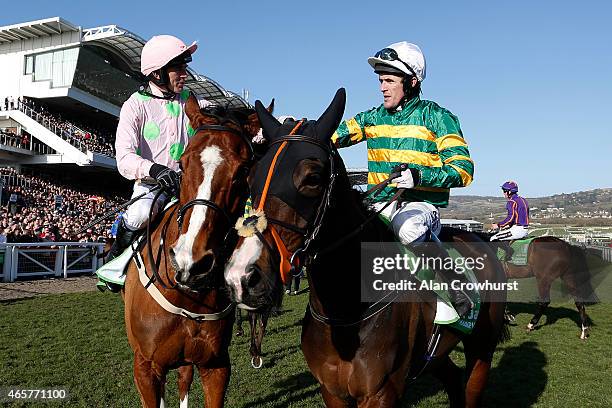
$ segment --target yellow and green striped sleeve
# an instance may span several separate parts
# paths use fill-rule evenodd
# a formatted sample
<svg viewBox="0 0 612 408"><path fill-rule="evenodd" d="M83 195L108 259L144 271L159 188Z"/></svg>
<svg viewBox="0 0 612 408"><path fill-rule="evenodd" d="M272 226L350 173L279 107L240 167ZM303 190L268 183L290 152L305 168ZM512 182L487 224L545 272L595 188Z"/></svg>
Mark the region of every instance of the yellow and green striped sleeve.
<svg viewBox="0 0 612 408"><path fill-rule="evenodd" d="M458 119L452 114L445 110L441 110L435 117L433 122L435 134L438 135L435 141L442 166L423 173L422 171L420 185L422 186L441 187L445 188L464 187L468 185L473 181L474 169L474 163L470 156L468 146L462 135Z"/></svg>
<svg viewBox="0 0 612 408"><path fill-rule="evenodd" d="M352 118L342 122L332 137L332 141L336 147L341 148L350 146L366 140L363 123L363 113L361 113Z"/></svg>

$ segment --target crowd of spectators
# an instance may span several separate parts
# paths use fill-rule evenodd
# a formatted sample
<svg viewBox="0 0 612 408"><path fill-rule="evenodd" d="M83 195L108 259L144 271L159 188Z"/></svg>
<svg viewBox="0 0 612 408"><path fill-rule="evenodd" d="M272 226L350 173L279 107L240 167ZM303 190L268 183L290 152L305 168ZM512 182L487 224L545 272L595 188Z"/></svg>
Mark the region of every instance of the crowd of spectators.
<svg viewBox="0 0 612 408"><path fill-rule="evenodd" d="M116 208L126 198L105 196L86 192L81 188L60 183L45 175L28 175L18 174L14 169L0 167L0 178L2 182L2 197L0 201L0 241L13 242L101 242L111 236L110 229L114 220L113 218L77 234L78 230L93 220Z"/></svg>
<svg viewBox="0 0 612 408"><path fill-rule="evenodd" d="M19 109L54 133L83 151L90 151L106 155L110 157L115 157L114 144L114 130L105 129L90 123L86 123L73 118L63 118L61 113L54 112L45 104L26 97L22 98L12 98L6 97L3 104L0 102L0 110L3 106L5 110Z"/></svg>
<svg viewBox="0 0 612 408"><path fill-rule="evenodd" d="M30 145L30 139L29 135L24 131L20 136L14 130L7 128L0 128L0 143L7 146L28 149Z"/></svg>

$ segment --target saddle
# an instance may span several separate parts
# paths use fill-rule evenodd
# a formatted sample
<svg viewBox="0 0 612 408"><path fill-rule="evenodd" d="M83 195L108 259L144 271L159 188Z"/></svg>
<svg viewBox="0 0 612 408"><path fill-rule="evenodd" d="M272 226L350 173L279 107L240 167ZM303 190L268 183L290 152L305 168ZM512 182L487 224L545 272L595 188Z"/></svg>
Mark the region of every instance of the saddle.
<svg viewBox="0 0 612 408"><path fill-rule="evenodd" d="M122 254L111 261L98 268L95 273L99 280L96 285L99 287L105 288L107 282L124 287L127 269L131 260L133 257L134 253L140 251L146 242L144 235L141 235L125 249Z"/></svg>
<svg viewBox="0 0 612 408"><path fill-rule="evenodd" d="M106 282L124 287L126 274L129 264L135 253L141 251L146 242L145 235L147 230L143 230L131 244L124 250L122 254L99 268L95 273L99 279L96 285L101 288L106 288ZM159 213L152 222L151 228L154 229L161 221L165 213L179 201L175 199L167 204Z"/></svg>
<svg viewBox="0 0 612 408"><path fill-rule="evenodd" d="M528 264L528 254L529 246L536 237L530 237L522 239L509 241L499 241L502 242L506 242L507 246L503 247L500 245L497 252L498 259L512 264L518 266L524 266Z"/></svg>

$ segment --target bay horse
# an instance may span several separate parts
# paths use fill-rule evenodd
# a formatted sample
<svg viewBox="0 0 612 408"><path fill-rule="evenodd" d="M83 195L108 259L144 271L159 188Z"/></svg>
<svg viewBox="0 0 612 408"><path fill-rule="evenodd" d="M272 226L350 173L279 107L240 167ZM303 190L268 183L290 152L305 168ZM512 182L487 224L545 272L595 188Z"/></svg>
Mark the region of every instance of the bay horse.
<svg viewBox="0 0 612 408"><path fill-rule="evenodd" d="M247 175L254 161L251 140L261 127L253 109L201 108L192 94L186 104L185 111L195 132L180 160L183 172L178 203L165 212L144 246L136 255L128 270L123 295L125 306L125 323L128 340L134 354L134 377L143 407L163 407L166 376L169 370L177 368L181 407L186 406L195 366L199 371L204 392L206 407L222 407L230 375L230 359L228 351L234 319L233 306L224 287L221 266L235 242L235 235L230 233L233 223L243 212L248 193Z"/></svg>
<svg viewBox="0 0 612 408"><path fill-rule="evenodd" d="M550 302L550 292L552 283L559 278L563 281L568 291L575 301L575 305L579 313L581 330L579 338L584 340L588 338L590 329L590 319L586 312L585 305L596 303L596 296L592 287L590 274L584 251L580 248L569 243L559 238L551 236L536 237L529 245L526 265L516 265L508 261L503 261L504 270L508 279L518 279L535 277L537 285L538 295L536 302L536 311L527 326L527 331L534 330ZM493 234L481 233L484 239L489 239ZM491 241L497 245L503 245L501 241Z"/></svg>
<svg viewBox="0 0 612 408"><path fill-rule="evenodd" d="M443 383L453 407L480 405L494 351L503 334L509 335L503 319L506 291L498 295L497 304L489 292L481 293L482 305L472 334L462 336L457 330L433 324L436 307L436 294L421 290L419 302L363 302L361 298L360 257L361 242L394 241L393 233L363 205L359 193L352 189L343 162L330 142L344 112L345 92L340 88L331 104L317 121L282 124L262 110L261 103L255 102L264 133L270 144L269 150L252 171L249 180L255 213L239 222L240 239L225 269L225 278L235 301L252 310L269 306L282 294L282 281L288 278L292 267L306 263L310 291L309 304L302 325L301 347L310 370L321 386L322 397L327 407L395 407L410 380L426 370L432 371ZM460 230L444 229L440 237L462 247L463 256L477 256L470 243L483 243L476 235ZM486 250L485 267L478 276L480 281L506 282L501 265L490 248L480 245ZM466 358L467 387L463 385L461 371L448 356L459 341L463 341Z"/></svg>

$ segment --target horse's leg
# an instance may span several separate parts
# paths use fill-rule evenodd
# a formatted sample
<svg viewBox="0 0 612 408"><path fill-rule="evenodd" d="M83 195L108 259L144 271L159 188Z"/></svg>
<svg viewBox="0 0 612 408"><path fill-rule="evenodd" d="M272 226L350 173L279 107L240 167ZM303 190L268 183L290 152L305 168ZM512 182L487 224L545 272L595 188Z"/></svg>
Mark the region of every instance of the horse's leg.
<svg viewBox="0 0 612 408"><path fill-rule="evenodd" d="M213 368L205 367L198 367L204 392L205 402L205 408L221 408L224 404L224 399L229 382L230 376L230 366L229 355L226 355L216 362Z"/></svg>
<svg viewBox="0 0 612 408"><path fill-rule="evenodd" d="M539 301L538 303L537 301L536 311L533 316L531 320L527 326L527 331L532 331L538 323L550 302L543 302Z"/></svg>
<svg viewBox="0 0 612 408"><path fill-rule="evenodd" d="M516 317L506 308L504 312L504 319L506 323L510 325L514 325L515 321L516 321Z"/></svg>
<svg viewBox="0 0 612 408"><path fill-rule="evenodd" d="M485 303L481 308L477 323L472 333L463 339L464 351L466 366L465 406L470 408L482 406L482 400L489 374L494 353L498 343L504 337L503 333L507 329L504 325L503 317L505 308L505 303L497 302Z"/></svg>
<svg viewBox="0 0 612 408"><path fill-rule="evenodd" d="M466 360L466 369L467 381L465 389L465 406L469 408L481 406L482 397L487 382L492 360L489 356L493 354L482 349L483 347L470 338L464 340L464 352Z"/></svg>
<svg viewBox="0 0 612 408"><path fill-rule="evenodd" d="M140 395L142 406L146 408L152 408L165 407L164 397L165 375L165 371L154 363L150 361L145 360L143 356L136 352L134 359L134 379Z"/></svg>
<svg viewBox="0 0 612 408"><path fill-rule="evenodd" d="M434 376L441 381L448 395L450 407L465 407L465 398L462 378L463 378L462 370L451 360L449 356L446 356L433 371Z"/></svg>
<svg viewBox="0 0 612 408"><path fill-rule="evenodd" d="M193 365L189 365L178 367L178 384L180 403L180 408L188 408L188 395L193 379L194 370Z"/></svg>
<svg viewBox="0 0 612 408"><path fill-rule="evenodd" d="M585 306L583 302L575 302L575 304L579 313L581 322L581 332L580 339L585 340L589 337L589 333L590 329L588 320L589 320L588 316L586 312Z"/></svg>
<svg viewBox="0 0 612 408"><path fill-rule="evenodd" d="M248 315L250 330L250 347L249 351L251 356L251 364L253 368L260 368L261 361L256 357L259 357L256 344L257 329L258 319L259 314L256 312L249 312Z"/></svg>
<svg viewBox="0 0 612 408"><path fill-rule="evenodd" d="M236 336L243 336L244 334L244 332L242 326L243 320L242 313L240 308L236 308L236 321L237 327Z"/></svg>
<svg viewBox="0 0 612 408"><path fill-rule="evenodd" d="M538 273L536 271L536 280L538 287L538 295L539 297L537 303L536 311L530 322L527 326L527 331L532 331L538 323L550 302L550 289L552 284L552 280L544 276L538 276Z"/></svg>
<svg viewBox="0 0 612 408"><path fill-rule="evenodd" d="M253 368L261 368L263 364L263 360L261 356L261 347L265 333L268 317L268 313L266 312L255 314L252 323L252 328L251 347L250 351L252 358L251 363Z"/></svg>
<svg viewBox="0 0 612 408"><path fill-rule="evenodd" d="M357 406L355 402L350 402L339 398L329 392L325 386L321 383L321 394L325 404L326 408L352 408Z"/></svg>

